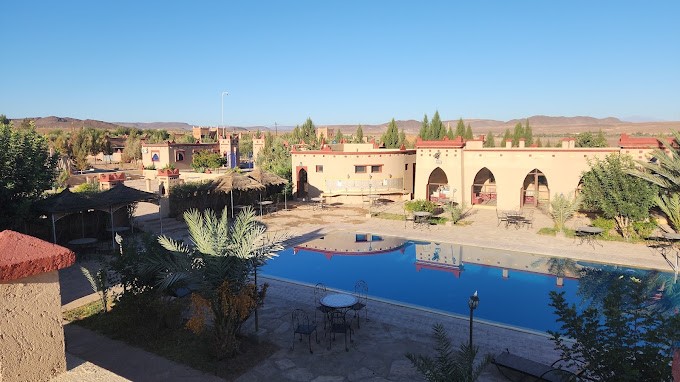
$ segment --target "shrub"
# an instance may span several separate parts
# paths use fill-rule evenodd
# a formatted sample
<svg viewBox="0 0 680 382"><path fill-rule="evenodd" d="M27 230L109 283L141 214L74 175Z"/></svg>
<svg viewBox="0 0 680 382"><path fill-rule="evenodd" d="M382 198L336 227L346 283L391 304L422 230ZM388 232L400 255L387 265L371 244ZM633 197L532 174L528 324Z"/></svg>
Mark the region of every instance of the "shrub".
<svg viewBox="0 0 680 382"><path fill-rule="evenodd" d="M605 236L609 236L611 231L615 228L616 224L614 220L615 219L607 219L603 217L597 217L596 219L592 220L591 224L595 227L602 228L603 230L603 235Z"/></svg>
<svg viewBox="0 0 680 382"><path fill-rule="evenodd" d="M95 193L100 191L99 189L99 185L98 181L95 180L94 182L90 183L83 183L75 187L74 187L73 191L79 193Z"/></svg>
<svg viewBox="0 0 680 382"><path fill-rule="evenodd" d="M636 235L640 238L645 238L649 237L657 226L656 220L652 220L648 221L637 221L632 223L632 225Z"/></svg>
<svg viewBox="0 0 680 382"><path fill-rule="evenodd" d="M452 222L456 224L462 220L469 216L471 210L463 203L462 204L448 205L445 208L449 214Z"/></svg>
<svg viewBox="0 0 680 382"><path fill-rule="evenodd" d="M437 205L431 201L425 200L413 200L405 203L405 207L406 211L411 212L416 212L423 211L433 213Z"/></svg>

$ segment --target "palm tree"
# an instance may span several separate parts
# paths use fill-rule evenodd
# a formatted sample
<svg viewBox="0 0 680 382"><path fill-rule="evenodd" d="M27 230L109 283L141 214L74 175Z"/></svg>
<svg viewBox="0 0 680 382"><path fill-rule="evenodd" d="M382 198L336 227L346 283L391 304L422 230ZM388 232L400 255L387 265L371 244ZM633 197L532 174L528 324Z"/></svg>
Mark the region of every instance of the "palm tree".
<svg viewBox="0 0 680 382"><path fill-rule="evenodd" d="M490 361L488 354L479 364L475 366L475 359L478 352L478 347L472 347L468 344L461 345L460 349L456 351L452 350L452 345L442 324L436 324L433 328L433 334L435 341L435 347L436 355L434 359L428 356L418 355L407 353L406 356L423 376L430 382L445 382L449 381L470 382L476 381Z"/></svg>
<svg viewBox="0 0 680 382"><path fill-rule="evenodd" d="M194 209L185 212L184 216L190 235L192 246L165 236L159 236L158 241L168 252L157 255L149 254L144 271L152 272L156 277L158 287L167 291L176 291L181 287L193 292L193 301L203 307L209 307L212 313L213 325L218 354L232 353L238 349L238 342L236 338L244 321L251 315L263 300L267 285L260 288L250 280L259 266L282 250L283 236L265 235L266 227L256 220L254 211L251 207L239 214L230 226L226 207L219 217L210 209L202 213ZM207 320L198 308L198 317L191 318L203 321L200 326Z"/></svg>
<svg viewBox="0 0 680 382"><path fill-rule="evenodd" d="M629 171L630 174L636 176L660 187L661 193L655 200L660 209L668 216L669 222L677 232L680 229L680 148L677 144L666 146L667 151L662 149L655 149L652 153L652 160L648 161L636 161L640 167ZM676 131L672 133L675 143L680 143L680 132Z"/></svg>

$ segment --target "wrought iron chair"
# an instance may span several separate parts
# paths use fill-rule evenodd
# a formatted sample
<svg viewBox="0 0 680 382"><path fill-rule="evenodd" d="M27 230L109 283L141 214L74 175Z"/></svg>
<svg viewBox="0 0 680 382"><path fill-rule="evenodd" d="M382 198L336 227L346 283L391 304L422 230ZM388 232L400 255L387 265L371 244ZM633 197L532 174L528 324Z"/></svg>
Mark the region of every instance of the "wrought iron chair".
<svg viewBox="0 0 680 382"><path fill-rule="evenodd" d="M350 343L353 342L352 338L352 334L351 321L349 322L347 321L346 316L348 312L339 310L334 310L328 314L329 322L327 332L329 336L329 341L328 350L330 350L332 343L335 339L335 335L339 333L344 334L345 344L345 350L349 351L347 340L347 336L349 335Z"/></svg>
<svg viewBox="0 0 680 382"><path fill-rule="evenodd" d="M508 219L507 214L506 212L500 211L496 207L496 213L498 222L497 226L500 226L501 223L505 223L507 224Z"/></svg>
<svg viewBox="0 0 680 382"><path fill-rule="evenodd" d="M332 309L321 304L320 301L326 294L327 290L326 286L322 283L317 283L314 290L315 322L318 322L317 316L317 312L322 314L324 325L324 329L326 329L327 318L328 314L332 311Z"/></svg>
<svg viewBox="0 0 680 382"><path fill-rule="evenodd" d="M404 224L405 229L406 227L408 222L411 222L412 226L415 227L415 217L412 211L407 211L405 202L403 206Z"/></svg>
<svg viewBox="0 0 680 382"><path fill-rule="evenodd" d="M534 214L534 208L528 208L527 210L526 208L523 218L523 224L527 226L527 230L529 228L533 228Z"/></svg>
<svg viewBox="0 0 680 382"><path fill-rule="evenodd" d="M293 337L293 343L290 350L294 350L295 339L295 335L299 335L299 341L302 342L302 336L305 335L308 337L309 348L309 352L313 353L311 346L311 334L314 333L316 338L316 343L319 343L317 328L316 322L310 321L308 314L304 310L300 309L295 309L292 313L292 325L294 329Z"/></svg>
<svg viewBox="0 0 680 382"><path fill-rule="evenodd" d="M357 319L357 328L360 329L360 317L359 312L363 309L365 313L365 320L368 321L367 310L367 302L368 288L367 283L363 280L358 280L355 285L355 292L354 294L359 301L350 308L355 312L355 316Z"/></svg>

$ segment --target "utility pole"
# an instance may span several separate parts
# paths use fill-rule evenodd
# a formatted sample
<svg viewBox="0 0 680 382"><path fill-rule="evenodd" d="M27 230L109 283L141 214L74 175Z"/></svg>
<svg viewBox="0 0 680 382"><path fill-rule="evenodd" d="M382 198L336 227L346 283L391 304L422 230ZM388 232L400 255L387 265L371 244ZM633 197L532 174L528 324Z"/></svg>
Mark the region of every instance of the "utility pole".
<svg viewBox="0 0 680 382"><path fill-rule="evenodd" d="M275 121L275 135L278 136L278 133L277 124Z"/></svg>

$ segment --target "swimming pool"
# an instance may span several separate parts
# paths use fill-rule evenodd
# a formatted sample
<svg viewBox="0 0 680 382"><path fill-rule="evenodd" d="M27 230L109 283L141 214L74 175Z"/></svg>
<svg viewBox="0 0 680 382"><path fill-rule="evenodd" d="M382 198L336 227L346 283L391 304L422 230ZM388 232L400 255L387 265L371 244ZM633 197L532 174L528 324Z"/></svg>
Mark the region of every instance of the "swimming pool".
<svg viewBox="0 0 680 382"><path fill-rule="evenodd" d="M471 294L478 290L480 302L475 312L476 318L535 331L555 330L559 327L549 303L549 291L564 291L568 302L580 303L578 274L582 266L571 260L447 243L415 241L395 237L341 231L329 234L285 250L262 267L262 273L268 276L312 284L320 282L331 288L352 292L356 281L360 279L367 281L370 296L402 304L464 316L470 314L467 302ZM636 273L647 271L614 267L617 272Z"/></svg>

